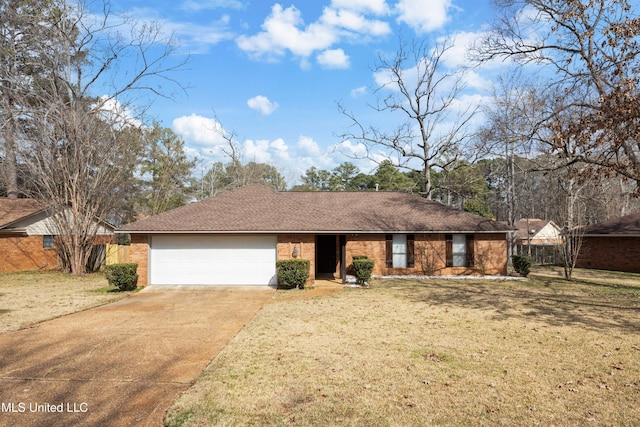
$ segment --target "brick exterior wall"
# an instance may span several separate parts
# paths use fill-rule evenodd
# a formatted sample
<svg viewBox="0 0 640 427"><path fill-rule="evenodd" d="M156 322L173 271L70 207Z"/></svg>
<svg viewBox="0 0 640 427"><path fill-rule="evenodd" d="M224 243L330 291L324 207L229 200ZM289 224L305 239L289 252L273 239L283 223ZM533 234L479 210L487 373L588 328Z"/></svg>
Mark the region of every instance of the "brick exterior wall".
<svg viewBox="0 0 640 427"><path fill-rule="evenodd" d="M39 235L31 236L0 236L0 273L49 269L55 269L59 268L56 251L55 248L43 248L43 236Z"/></svg>
<svg viewBox="0 0 640 427"><path fill-rule="evenodd" d="M137 263L138 265L137 269L138 279L137 286L144 286L148 285L149 274L148 270L149 252L149 245L150 239L149 235L131 234L130 255L130 262Z"/></svg>
<svg viewBox="0 0 640 427"><path fill-rule="evenodd" d="M347 274L353 274L349 268L353 261L353 256L358 256L362 255L366 256L370 259L374 260L374 267L372 275L382 275L384 270L386 256L385 235L373 235L363 234L361 235L347 235L346 240L346 254Z"/></svg>
<svg viewBox="0 0 640 427"><path fill-rule="evenodd" d="M449 275L478 274L507 275L507 242L504 234L476 234L474 251L475 255L475 268L447 268L445 257L445 234L415 234L415 267L402 269L386 268L386 255L385 234L346 235L346 262L349 267L355 255L365 255L375 261L373 275ZM277 260L292 259L294 246L298 248L298 258L309 260L311 264L309 280L306 285L313 285L316 277L316 236L308 234L282 234L277 236ZM138 286L146 286L148 282L148 261L150 236L134 234L131 237L130 259L138 265ZM340 279L340 264L339 247L336 247L337 261L334 276ZM339 246L339 236L337 236L335 245Z"/></svg>
<svg viewBox="0 0 640 427"><path fill-rule="evenodd" d="M504 234L476 234L474 251L475 259L473 268L459 267L446 267L446 246L444 234L415 234L414 248L415 268L386 268L386 253L385 234L379 235L347 235L347 265L351 264L354 255L365 255L374 260L374 268L373 275L471 275L507 275L507 242Z"/></svg>
<svg viewBox="0 0 640 427"><path fill-rule="evenodd" d="M316 263L315 258L315 235L301 234L286 234L284 235L278 235L277 242L277 260L292 259L294 246L298 248L299 253L297 258L309 260L311 264L310 269L310 277L304 286L309 286L313 284L315 280Z"/></svg>
<svg viewBox="0 0 640 427"><path fill-rule="evenodd" d="M473 274L492 275L507 275L508 271L507 244L506 234L475 234L475 266Z"/></svg>
<svg viewBox="0 0 640 427"><path fill-rule="evenodd" d="M640 237L610 237L608 236L598 237L584 236L583 241L576 267L640 273Z"/></svg>

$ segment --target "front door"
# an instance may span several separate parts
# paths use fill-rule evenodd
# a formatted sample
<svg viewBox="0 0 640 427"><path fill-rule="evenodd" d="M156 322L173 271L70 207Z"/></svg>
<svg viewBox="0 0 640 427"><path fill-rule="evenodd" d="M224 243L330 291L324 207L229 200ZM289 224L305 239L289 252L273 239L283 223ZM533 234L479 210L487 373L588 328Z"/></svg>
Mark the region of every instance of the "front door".
<svg viewBox="0 0 640 427"><path fill-rule="evenodd" d="M316 242L316 275L322 275L335 274L337 267L337 235L318 235Z"/></svg>

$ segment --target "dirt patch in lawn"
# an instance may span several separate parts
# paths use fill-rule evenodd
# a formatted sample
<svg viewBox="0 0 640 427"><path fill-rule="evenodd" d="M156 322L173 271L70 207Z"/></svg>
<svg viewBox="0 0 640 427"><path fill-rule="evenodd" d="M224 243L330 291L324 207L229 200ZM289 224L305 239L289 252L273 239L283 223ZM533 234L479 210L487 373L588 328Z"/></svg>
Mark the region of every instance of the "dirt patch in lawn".
<svg viewBox="0 0 640 427"><path fill-rule="evenodd" d="M326 297L267 304L213 362L194 386L175 403L167 416L167 425L375 425L636 425L640 423L640 297L640 283L631 279L622 284L583 282L571 283L549 276L535 276L527 281L424 280L394 280L374 281L370 289L349 288Z"/></svg>
<svg viewBox="0 0 640 427"><path fill-rule="evenodd" d="M115 293L102 273L87 274L79 276L55 272L24 272L18 273L0 274L0 332L16 330L32 324L107 303L125 297L128 293Z"/></svg>

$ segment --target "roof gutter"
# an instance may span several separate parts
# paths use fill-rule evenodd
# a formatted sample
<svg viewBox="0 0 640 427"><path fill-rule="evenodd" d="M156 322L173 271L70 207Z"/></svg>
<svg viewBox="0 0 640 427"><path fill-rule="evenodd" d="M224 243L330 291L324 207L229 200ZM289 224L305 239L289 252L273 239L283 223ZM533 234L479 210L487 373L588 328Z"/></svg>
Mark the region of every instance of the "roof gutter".
<svg viewBox="0 0 640 427"><path fill-rule="evenodd" d="M4 229L0 229L0 234L18 234L25 235L28 233L27 232L26 228L2 228Z"/></svg>

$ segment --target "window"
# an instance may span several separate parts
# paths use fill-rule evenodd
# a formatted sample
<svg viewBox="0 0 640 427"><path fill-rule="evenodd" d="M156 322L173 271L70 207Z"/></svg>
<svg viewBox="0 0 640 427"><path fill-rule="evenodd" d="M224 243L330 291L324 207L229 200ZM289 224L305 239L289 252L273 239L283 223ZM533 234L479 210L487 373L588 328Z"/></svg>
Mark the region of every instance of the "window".
<svg viewBox="0 0 640 427"><path fill-rule="evenodd" d="M54 236L50 235L44 235L43 238L43 248L54 248Z"/></svg>
<svg viewBox="0 0 640 427"><path fill-rule="evenodd" d="M474 267L474 235L468 234L448 234L445 236L446 244L446 267Z"/></svg>
<svg viewBox="0 0 640 427"><path fill-rule="evenodd" d="M414 235L410 234L392 234L386 235L386 268L414 268Z"/></svg>

